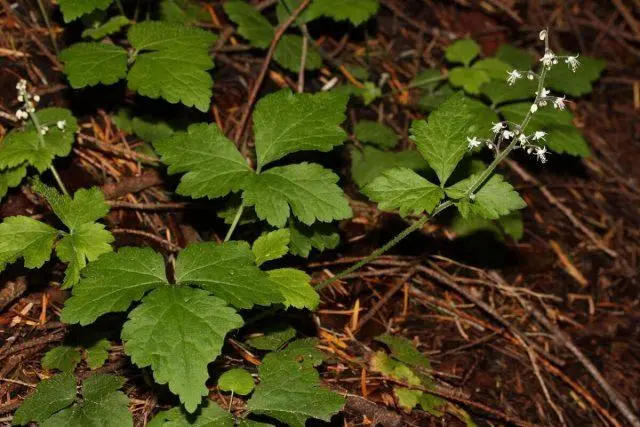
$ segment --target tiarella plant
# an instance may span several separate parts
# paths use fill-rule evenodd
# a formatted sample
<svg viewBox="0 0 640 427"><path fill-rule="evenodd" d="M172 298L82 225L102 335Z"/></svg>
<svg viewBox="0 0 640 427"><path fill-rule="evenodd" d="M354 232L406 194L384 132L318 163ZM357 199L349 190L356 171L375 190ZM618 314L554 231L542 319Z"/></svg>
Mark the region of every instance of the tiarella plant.
<svg viewBox="0 0 640 427"><path fill-rule="evenodd" d="M467 223L496 220L509 234L517 235L517 211L527 204L496 169L513 150L520 149L546 163L549 151L588 156L588 149L565 109L566 96L551 92L565 85L568 95L585 94L602 69L598 62L588 58L555 55L549 48L547 33L540 33L546 47L538 72L530 71L530 55L507 46L494 57L478 59L480 48L471 40L456 41L444 55L455 66L446 74L427 69L410 84L430 97L420 107L432 112L426 120L413 121L410 135L418 151L393 151L400 141L395 131L374 120L355 124L351 174L356 184L382 210L396 211L413 222L405 231L352 267L314 287L305 271L286 266L287 254L305 257L313 250L334 249L340 238L333 223L353 215L336 173L317 162L305 161L305 155L331 152L348 139L342 127L350 94L363 97L366 105L383 94L371 81L349 87L334 87L337 80L329 81L320 93L294 93L286 88L260 98L252 115L253 145L229 139L216 123L194 123L179 129L151 117L117 113L115 124L150 141L169 174L180 176L176 194L195 199L223 199L227 206L217 213L229 226L223 242L197 242L167 256L150 248L126 247L112 250L113 236L100 221L110 210L99 188L81 189L69 195L52 162L69 154L78 126L70 111L53 107L35 111L39 98L28 91L26 80L18 83L19 125L7 134L0 149L0 196L21 183L31 167L40 173L50 170L61 192L34 178L32 188L47 202L60 226L54 228L38 218L23 216L7 217L0 225L0 268L22 259L26 268L39 268L55 254L67 265L62 287L73 289L59 316L64 323L77 326L79 336L45 353L43 368L61 372L40 383L14 416L15 424L132 426L122 378L98 373L83 377L79 393L73 371L83 361L94 370L106 361L110 344L108 338L80 339L98 319L124 312L126 319L117 332L131 361L176 395L182 405L159 412L149 426L202 425L269 425L252 420L270 418L291 426L303 427L309 418L328 420L344 406L344 397L322 386L317 368L325 360L314 339L297 339L295 328L269 326L243 343L263 357L253 372L235 366L216 373L218 390L246 398L246 410L236 417L208 399L210 364L218 359L229 334L239 337L262 316L280 310L315 310L320 302L318 290L352 273L449 208L455 208ZM95 41L74 44L61 53L65 73L73 89L125 80L130 89L142 95L209 111L213 88L211 48L218 36L189 24L199 20L198 10L185 0L160 1L159 21L128 19L119 0L58 0L66 23L79 18L90 24L82 36ZM296 72L321 68L324 56L310 38L307 24L322 17L362 24L378 11L378 0L281 0L276 7L276 20L286 22L293 10L301 12L274 50L274 60L285 69ZM401 383L394 387L394 394L405 410L419 406L433 414L448 412L470 424L467 412L431 394L433 383L428 360L408 343L385 334L377 339L391 350L370 356L371 369ZM235 0L224 3L224 10L253 48L269 48L277 30L267 17L246 2ZM253 242L233 240L238 226L254 224L263 232ZM485 148L494 156L488 166L476 157ZM350 76L359 72L341 63L338 67ZM100 11L118 10L114 17ZM118 36L128 26L126 38Z"/></svg>

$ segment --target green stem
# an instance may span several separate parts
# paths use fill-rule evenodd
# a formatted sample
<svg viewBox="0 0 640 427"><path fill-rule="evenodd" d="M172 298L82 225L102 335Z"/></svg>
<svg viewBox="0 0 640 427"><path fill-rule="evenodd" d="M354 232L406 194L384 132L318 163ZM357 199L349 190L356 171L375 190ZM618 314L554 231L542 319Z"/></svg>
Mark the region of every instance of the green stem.
<svg viewBox="0 0 640 427"><path fill-rule="evenodd" d="M29 113L30 118L34 126L39 140L40 148L44 147L46 143L45 142L44 136L42 133L41 125L35 111ZM65 186L53 164L49 167L56 181L58 186L64 195L70 196Z"/></svg>
<svg viewBox="0 0 640 427"><path fill-rule="evenodd" d="M122 15L126 17L126 14L123 6L120 0L115 0L116 5Z"/></svg>
<svg viewBox="0 0 640 427"><path fill-rule="evenodd" d="M232 223L225 237L224 242L226 242L230 240L232 235L238 224L243 212L245 206L243 201L239 207Z"/></svg>
<svg viewBox="0 0 640 427"><path fill-rule="evenodd" d="M52 44L56 53L56 56L60 54L53 30L50 24L49 18L45 8L42 2L42 0L37 0L37 3L44 20L45 24L48 29Z"/></svg>
<svg viewBox="0 0 640 427"><path fill-rule="evenodd" d="M408 227L388 242L382 247L377 249L354 265L317 285L315 290L320 290L326 287L359 269L381 255L385 253L413 232L419 229L431 219L445 210L454 204L450 199L439 204L430 216L425 216ZM510 153L517 145L517 138L514 137L510 143L504 150L500 152L492 162L480 175L473 185L463 194L462 199L470 197L473 193L481 187L492 174L496 168ZM544 82L548 70L543 64L538 84L538 88L534 103L537 105L544 86ZM533 114L530 109L520 125L520 131L523 133ZM548 36L545 40L545 54L548 49Z"/></svg>
<svg viewBox="0 0 640 427"><path fill-rule="evenodd" d="M59 187L64 195L69 196L69 194L62 180L52 163L49 168L53 175Z"/></svg>

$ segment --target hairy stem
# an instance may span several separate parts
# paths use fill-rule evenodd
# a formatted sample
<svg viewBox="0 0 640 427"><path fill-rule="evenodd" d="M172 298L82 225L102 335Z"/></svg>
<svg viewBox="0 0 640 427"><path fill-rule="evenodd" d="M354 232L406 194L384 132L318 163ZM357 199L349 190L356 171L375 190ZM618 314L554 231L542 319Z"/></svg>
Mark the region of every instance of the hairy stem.
<svg viewBox="0 0 640 427"><path fill-rule="evenodd" d="M51 26L49 18L46 10L43 5L42 0L37 0L37 3L44 20L45 24L48 29L49 35L53 46L57 56L60 54L53 30Z"/></svg>
<svg viewBox="0 0 640 427"><path fill-rule="evenodd" d="M69 194L62 180L52 163L49 168L53 175L55 179L58 186L64 195L69 196Z"/></svg>
<svg viewBox="0 0 640 427"><path fill-rule="evenodd" d="M242 215L243 211L245 207L244 202L241 202L241 204L238 209L231 225L225 237L224 242L226 242L230 240L232 236L234 231L239 223L239 221Z"/></svg>
<svg viewBox="0 0 640 427"><path fill-rule="evenodd" d="M40 146L41 147L45 147L45 141L40 122L35 111L33 112L29 112L29 116L36 130ZM55 167L51 164L49 168L52 173L57 184L63 194L69 196L69 194Z"/></svg>
<svg viewBox="0 0 640 427"><path fill-rule="evenodd" d="M408 227L388 242L383 246L375 250L369 255L352 266L317 285L315 289L320 290L326 287L359 269L376 258L382 255L412 233L420 228L430 220L454 204L451 200L447 200L440 203L430 216L425 216ZM497 167L510 153L517 145L517 138L514 137L506 148L498 154L489 166L483 171L475 182L464 194L462 198L468 198L485 184ZM543 64L538 83L537 93L534 102L537 105L541 95L548 68ZM519 131L524 132L532 117L533 113L530 109L519 126ZM545 54L548 49L548 36L545 40ZM500 142L504 139L501 134Z"/></svg>

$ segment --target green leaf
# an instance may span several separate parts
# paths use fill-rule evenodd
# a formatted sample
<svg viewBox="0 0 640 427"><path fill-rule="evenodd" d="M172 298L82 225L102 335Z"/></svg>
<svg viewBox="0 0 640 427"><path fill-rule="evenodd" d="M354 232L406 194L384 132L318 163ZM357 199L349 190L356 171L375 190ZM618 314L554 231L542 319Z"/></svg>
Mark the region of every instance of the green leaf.
<svg viewBox="0 0 640 427"><path fill-rule="evenodd" d="M296 330L293 328L288 326L283 328L281 325L267 327L263 335L252 337L246 340L246 343L255 349L273 351L277 350L296 336Z"/></svg>
<svg viewBox="0 0 640 427"><path fill-rule="evenodd" d="M74 347L63 345L61 345L50 350L45 354L42 360L42 366L48 370L56 369L65 372L72 372L81 360L81 353Z"/></svg>
<svg viewBox="0 0 640 427"><path fill-rule="evenodd" d="M87 223L91 223L105 216L109 210L109 206L105 201L104 195L99 188L95 187L87 189L79 189L72 198L66 195L62 195L59 191L40 182L36 181L33 186L37 193L45 197L57 217L72 231Z"/></svg>
<svg viewBox="0 0 640 427"><path fill-rule="evenodd" d="M485 72L492 79L501 80L505 80L507 77L507 73L513 69L513 67L497 58L485 58L477 61L473 64L472 69L477 70L481 70Z"/></svg>
<svg viewBox="0 0 640 427"><path fill-rule="evenodd" d="M339 145L346 139L346 134L340 125L345 119L347 97L342 95L329 92L324 92L313 94L294 94L288 89L265 96L258 102L253 116L254 122L255 141L258 164L260 168L293 152L311 150L326 152Z"/></svg>
<svg viewBox="0 0 640 427"><path fill-rule="evenodd" d="M278 43L274 53L273 58L278 64L292 72L299 72L302 60L303 38L297 35L285 34ZM305 70L316 70L322 66L322 58L312 42L307 44L307 54L305 60Z"/></svg>
<svg viewBox="0 0 640 427"><path fill-rule="evenodd" d="M506 102L529 99L535 98L535 92L537 89L537 82L526 78L519 79L513 85L509 85L505 79L501 80L493 80L484 84L481 88L481 92L489 98L495 106L496 105Z"/></svg>
<svg viewBox="0 0 640 427"><path fill-rule="evenodd" d="M208 51L217 37L208 31L175 23L145 21L131 27L127 35L133 47L140 51L153 51L139 54L128 76L128 87L147 97L164 99L171 103L181 103L187 106L193 106L204 112L208 110L212 93L213 80L208 72L214 65Z"/></svg>
<svg viewBox="0 0 640 427"><path fill-rule="evenodd" d="M318 294L310 283L311 278L305 272L292 268L284 268L268 271L269 276L271 280L278 288L284 297L284 303L285 307L293 306L300 309L307 308L311 310L315 310L319 303L320 299Z"/></svg>
<svg viewBox="0 0 640 427"><path fill-rule="evenodd" d="M395 131L389 127L377 122L363 120L358 122L354 129L354 132L358 140L362 142L371 143L383 149L389 149L396 146L399 138Z"/></svg>
<svg viewBox="0 0 640 427"><path fill-rule="evenodd" d="M477 191L472 199L468 197L463 199L464 195L478 179L480 174L475 174L470 177L451 186L446 189L447 195L453 199L459 200L456 205L463 217L478 216L488 219L496 219L513 211L526 207L526 203L518 194L509 183L505 181L501 175L495 174Z"/></svg>
<svg viewBox="0 0 640 427"><path fill-rule="evenodd" d="M232 192L238 191L245 187L249 179L254 173L249 167L247 162L239 152L233 142L225 137L221 130L214 124L196 124L189 127L187 132L178 132L171 137L154 142L154 147L160 154L164 163L168 165L169 174L186 173L181 179L177 192L182 195L187 195L195 198L204 197L214 198L224 196Z"/></svg>
<svg viewBox="0 0 640 427"><path fill-rule="evenodd" d="M385 333L376 337L376 341L382 342L384 344L390 349L392 357L411 366L417 366L429 370L431 369L431 365L429 359L416 349L412 343L404 337L392 335L388 333Z"/></svg>
<svg viewBox="0 0 640 427"><path fill-rule="evenodd" d="M414 78L410 81L409 87L414 88L419 88L431 91L433 91L443 79L443 76L439 69L426 69L421 72Z"/></svg>
<svg viewBox="0 0 640 427"><path fill-rule="evenodd" d="M25 216L16 216L6 218L0 225L0 271L4 269L5 265L13 262L22 257L24 260L24 266L31 269L41 267L50 257L54 242L57 236L58 231L48 225L41 222Z"/></svg>
<svg viewBox="0 0 640 427"><path fill-rule="evenodd" d="M213 402L207 401L194 413L190 414L179 407L175 407L158 413L147 425L147 427L234 427L234 419L232 414L226 411Z"/></svg>
<svg viewBox="0 0 640 427"><path fill-rule="evenodd" d="M112 2L112 0L60 0L58 1L65 23L70 22L84 15L92 12L96 10L106 10Z"/></svg>
<svg viewBox="0 0 640 427"><path fill-rule="evenodd" d="M449 82L456 87L462 87L467 92L473 94L479 94L482 85L492 80L485 70L473 68L457 67L451 70L449 74Z"/></svg>
<svg viewBox="0 0 640 427"><path fill-rule="evenodd" d="M521 213L519 212L513 212L507 215L501 216L498 220L498 222L505 234L509 235L516 241L521 240L524 235L524 226Z"/></svg>
<svg viewBox="0 0 640 427"><path fill-rule="evenodd" d="M78 128L76 120L69 110L54 107L39 110L37 114L41 127L45 126L49 129L44 136L35 130L32 120L28 122L23 130L14 129L5 136L3 143L0 147L0 170L13 167L22 166L25 162L35 167L41 173L48 168L55 157L63 157L68 155L74 141L74 135ZM66 122L64 129L60 129L56 126L58 121Z"/></svg>
<svg viewBox="0 0 640 427"><path fill-rule="evenodd" d="M448 99L455 93L454 90L450 84L446 83L447 84L441 84L420 98L418 104L419 108L425 111L430 112L436 109L444 102Z"/></svg>
<svg viewBox="0 0 640 427"><path fill-rule="evenodd" d="M484 218L476 216L470 216L465 218L457 212L450 225L451 230L455 232L458 237L465 237L478 232L491 232L496 238L500 239L504 238L500 229L494 221Z"/></svg>
<svg viewBox="0 0 640 427"><path fill-rule="evenodd" d="M85 29L82 33L82 38L90 38L96 40L100 40L105 37L112 34L119 32L123 27L127 26L132 22L125 16L119 15L111 18L109 20L95 28L89 28ZM119 78L123 78L123 76ZM126 70L126 64L125 67Z"/></svg>
<svg viewBox="0 0 640 427"><path fill-rule="evenodd" d="M275 425L261 422L259 422L247 419L242 419L244 420L240 420L236 427L275 427L273 426Z"/></svg>
<svg viewBox="0 0 640 427"><path fill-rule="evenodd" d="M419 376L414 373L412 369L405 364L403 362L391 359L384 351L378 351L370 358L370 366L372 371L381 373L394 379L405 382L409 385L416 386L422 385L422 382Z"/></svg>
<svg viewBox="0 0 640 427"><path fill-rule="evenodd" d="M464 156L468 150L468 143L466 139L470 132L476 130L472 108L463 94L458 93L447 100L435 111L429 116L428 121L422 120L413 122L411 129L412 137L421 153L438 176L441 186L445 184L459 162Z"/></svg>
<svg viewBox="0 0 640 427"><path fill-rule="evenodd" d="M564 153L584 157L590 156L590 148L578 129L573 124L573 116L569 111L565 110L559 111L547 106L546 108L540 108L531 118L526 131L530 133L539 130L546 132L545 142L551 150L560 153ZM515 123L520 123L524 118L530 108L530 103L519 103L515 104L506 105L500 108L500 112L504 115L506 119Z"/></svg>
<svg viewBox="0 0 640 427"><path fill-rule="evenodd" d="M310 226L298 223L294 221L290 221L290 240L289 247L291 254L307 258L312 248L322 252L326 249L335 249L338 245L340 241L340 236L335 226L325 223L316 223Z"/></svg>
<svg viewBox="0 0 640 427"><path fill-rule="evenodd" d="M352 162L351 171L351 175L356 184L361 188L365 186L378 177L385 171L395 168L406 168L414 170L426 171L430 169L428 164L418 151L411 150L396 152L386 152L370 146L366 146L361 150L355 147L351 149Z"/></svg>
<svg viewBox="0 0 640 427"><path fill-rule="evenodd" d="M235 368L223 373L218 380L218 386L221 390L241 395L247 395L252 392L255 386L251 374L243 368Z"/></svg>
<svg viewBox="0 0 640 427"><path fill-rule="evenodd" d="M480 53L480 47L474 40L468 39L463 39L455 42L448 47L445 52L445 56L448 61L454 63L463 63L465 67L469 65L474 58Z"/></svg>
<svg viewBox="0 0 640 427"><path fill-rule="evenodd" d="M208 13L202 8L188 0L162 0L159 5L159 13L162 21L173 22L187 24L194 24L200 21L204 21L210 17Z"/></svg>
<svg viewBox="0 0 640 427"><path fill-rule="evenodd" d="M348 218L353 214L342 190L337 184L339 176L317 164L303 163L273 168L261 174L254 176L250 184L243 194L243 199L247 205L254 206L259 218L265 220L274 227L283 228L292 212L303 224L311 225L316 221L328 222Z"/></svg>
<svg viewBox="0 0 640 427"><path fill-rule="evenodd" d="M140 300L149 290L168 284L165 274L165 266L162 256L149 248L141 248L125 247L116 252L105 254L90 264L82 272L83 278L73 289L73 296L66 301L61 314L61 320L66 323L78 323L85 325L92 323L100 316L107 313L124 311L128 309L132 302Z"/></svg>
<svg viewBox="0 0 640 427"><path fill-rule="evenodd" d="M383 172L382 175L376 178L363 189L363 193L373 200L379 203L379 209L384 210L393 210L398 209L401 216L406 216L410 214L418 214L424 212L431 213L444 196L444 192L441 188L422 177L410 169L406 168L395 168Z"/></svg>
<svg viewBox="0 0 640 427"><path fill-rule="evenodd" d="M129 320L124 324L121 335L124 342L125 351L136 365L142 368L150 366L157 384L168 384L170 390L179 396L187 411L194 412L208 391L205 383L208 377L207 365L219 356L226 333L243 325L242 318L232 309L226 306L224 301L210 295L205 291L185 287L167 286L153 291L129 315Z"/></svg>
<svg viewBox="0 0 640 427"><path fill-rule="evenodd" d="M257 265L259 266L265 262L277 259L285 255L289 250L288 246L290 241L290 229L281 229L263 234L253 243L252 250L255 256Z"/></svg>
<svg viewBox="0 0 640 427"><path fill-rule="evenodd" d="M25 165L21 165L23 166L19 166L0 171L0 202L4 197L10 188L18 187L27 173L27 169Z"/></svg>
<svg viewBox="0 0 640 427"><path fill-rule="evenodd" d="M63 373L42 381L37 386L34 392L25 399L14 415L13 422L14 425L24 425L32 421L42 423L55 413L72 404L76 395L76 384L74 375L71 373Z"/></svg>
<svg viewBox="0 0 640 427"><path fill-rule="evenodd" d="M239 308L250 308L254 305L268 305L281 302L283 299L279 291L269 279L266 273L260 270L256 265L254 256L247 242L240 242L232 241L218 245L212 242L192 244L179 253L176 262L175 275L177 283L186 284L193 284L207 290L232 305Z"/></svg>
<svg viewBox="0 0 640 427"><path fill-rule="evenodd" d="M499 48L495 56L500 60L510 65L514 68L520 71L527 71L531 69L533 65L533 59L530 54L526 51L507 44L502 44Z"/></svg>
<svg viewBox="0 0 640 427"><path fill-rule="evenodd" d="M491 124L500 121L500 119L497 113L484 103L475 99L467 98L466 101L471 117L469 124L469 134L480 138L492 140L495 135L492 131Z"/></svg>
<svg viewBox="0 0 640 427"><path fill-rule="evenodd" d="M251 45L260 48L268 48L274 36L274 28L264 16L256 9L251 5L243 1L230 1L224 3L223 7L226 13L232 21L238 25L238 33L250 42Z"/></svg>
<svg viewBox="0 0 640 427"><path fill-rule="evenodd" d="M75 43L62 51L59 58L64 62L64 71L72 87L76 89L101 84L112 84L126 77L127 73L127 67L128 53L122 48L114 45L103 43L89 42Z"/></svg>
<svg viewBox="0 0 640 427"><path fill-rule="evenodd" d="M440 417L444 416L447 404L447 401L440 397L429 393L423 393L419 401L420 406L427 412L435 417ZM468 427L470 427L475 424L467 424Z"/></svg>
<svg viewBox="0 0 640 427"><path fill-rule="evenodd" d="M95 223L87 223L77 227L61 239L56 246L56 252L61 261L68 263L64 281L62 288L66 288L75 285L80 280L80 271L86 266L87 262L96 260L100 255L112 251L111 244L114 240L113 234L106 230L103 224Z"/></svg>
<svg viewBox="0 0 640 427"><path fill-rule="evenodd" d="M264 414L277 419L293 427L304 427L307 419L316 418L326 421L330 420L331 416L340 411L344 404L344 398L337 394L321 387L319 375L313 367L308 364L299 362L282 352L274 352L267 355L258 369L260 378L260 382L251 398L247 403L248 409L257 414Z"/></svg>
<svg viewBox="0 0 640 427"><path fill-rule="evenodd" d="M59 426L82 427L97 425L107 427L132 427L133 423L131 415L128 409L128 398L124 393L118 390L124 383L124 378L103 374L96 374L83 381L83 400L71 407L58 412L41 425L45 427L55 427Z"/></svg>
<svg viewBox="0 0 640 427"><path fill-rule="evenodd" d="M278 351L278 357L283 360L286 359L300 363L305 367L316 367L322 364L325 359L324 354L317 348L319 341L317 338L307 338L296 340L288 344L286 348Z"/></svg>
<svg viewBox="0 0 640 427"><path fill-rule="evenodd" d="M111 347L111 343L105 337L96 341L87 347L85 349L85 358L88 365L90 369L96 369L102 367L110 355L108 351Z"/></svg>
<svg viewBox="0 0 640 427"><path fill-rule="evenodd" d="M598 80L607 65L604 60L583 56L579 56L580 65L575 73L565 64L563 59L559 59L559 63L550 69L547 75L545 83L554 90L576 97L591 93L593 89L593 83Z"/></svg>
<svg viewBox="0 0 640 427"><path fill-rule="evenodd" d="M131 132L139 136L143 141L156 142L173 135L176 131L175 127L177 127L175 123L171 123L160 119L148 116L143 116L139 117L133 117L131 121Z"/></svg>
<svg viewBox="0 0 640 427"><path fill-rule="evenodd" d="M410 389L400 386L394 386L393 390L394 394L398 400L398 404L405 409L409 411L417 406L423 394L422 390L416 390Z"/></svg>
<svg viewBox="0 0 640 427"><path fill-rule="evenodd" d="M307 14L307 20L313 20L321 16L329 17L337 21L348 20L356 26L365 22L376 14L380 6L378 0L350 0L346 2L343 0L316 0L308 7Z"/></svg>

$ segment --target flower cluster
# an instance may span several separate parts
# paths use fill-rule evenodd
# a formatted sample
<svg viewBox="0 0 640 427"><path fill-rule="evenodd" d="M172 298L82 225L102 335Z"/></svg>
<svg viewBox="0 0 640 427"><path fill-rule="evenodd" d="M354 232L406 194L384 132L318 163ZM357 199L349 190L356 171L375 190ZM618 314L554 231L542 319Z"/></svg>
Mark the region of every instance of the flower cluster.
<svg viewBox="0 0 640 427"><path fill-rule="evenodd" d="M33 119L36 112L36 105L40 100L40 96L36 94L32 96L27 89L27 80L22 79L16 84L17 94L17 101L22 103L22 105L16 112L16 117L20 120L26 120L32 117ZM56 122L56 127L61 130L64 131L67 125L66 120L60 120ZM41 135L46 135L49 131L49 127L45 125L39 125L39 131ZM37 122L34 118L34 123L38 123Z"/></svg>
<svg viewBox="0 0 640 427"><path fill-rule="evenodd" d="M516 148L524 149L529 154L533 154L542 163L546 163L547 159L547 148L538 144L545 140L546 132L542 131L536 131L532 134L528 135L521 131L519 125L514 125L514 130L510 130L506 122L498 122L493 124L491 129L495 136L494 140L483 140L476 137L467 137L468 149L474 149L484 145L491 149L497 148L494 142L496 139L501 142L516 139Z"/></svg>

